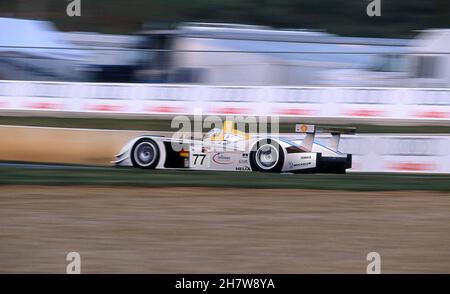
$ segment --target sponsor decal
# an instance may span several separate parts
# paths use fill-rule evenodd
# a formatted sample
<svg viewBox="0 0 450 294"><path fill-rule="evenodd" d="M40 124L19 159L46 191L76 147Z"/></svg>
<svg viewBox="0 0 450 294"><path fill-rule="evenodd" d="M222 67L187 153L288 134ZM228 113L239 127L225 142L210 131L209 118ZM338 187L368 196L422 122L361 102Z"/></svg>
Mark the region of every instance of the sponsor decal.
<svg viewBox="0 0 450 294"><path fill-rule="evenodd" d="M248 158L249 156L249 154L247 153L243 153L242 156L244 158Z"/></svg>
<svg viewBox="0 0 450 294"><path fill-rule="evenodd" d="M316 111L308 109L296 108L285 108L287 109L282 109L275 112L275 114L282 115L312 115L316 114Z"/></svg>
<svg viewBox="0 0 450 294"><path fill-rule="evenodd" d="M294 163L290 161L288 163L290 169L300 168L304 168L306 166L311 165L311 162L298 163Z"/></svg>
<svg viewBox="0 0 450 294"><path fill-rule="evenodd" d="M396 163L391 163L387 165L389 169L399 171L431 171L436 170L436 166L434 164L428 163L408 162L398 162Z"/></svg>
<svg viewBox="0 0 450 294"><path fill-rule="evenodd" d="M96 111L113 112L119 112L124 110L124 107L116 105L106 104L99 104L95 105L88 105L86 108L87 110L92 111Z"/></svg>
<svg viewBox="0 0 450 294"><path fill-rule="evenodd" d="M313 125L300 124L296 124L295 127L295 132L306 133L314 133L315 131L315 126Z"/></svg>
<svg viewBox="0 0 450 294"><path fill-rule="evenodd" d="M213 161L218 164L231 164L232 162L231 156L225 153L218 153L213 156Z"/></svg>
<svg viewBox="0 0 450 294"><path fill-rule="evenodd" d="M239 164L248 164L249 160L248 162L248 159L240 159L239 162Z"/></svg>
<svg viewBox="0 0 450 294"><path fill-rule="evenodd" d="M29 104L28 103L27 108L38 109L46 109L51 110L58 109L62 108L62 105L57 103L45 102L33 102Z"/></svg>
<svg viewBox="0 0 450 294"><path fill-rule="evenodd" d="M188 158L189 156L189 151L186 151L182 148L180 152L179 151L179 156L184 158Z"/></svg>
<svg viewBox="0 0 450 294"><path fill-rule="evenodd" d="M166 113L182 113L184 112L184 108L171 106L158 106L156 107L149 107L145 109L145 112Z"/></svg>
<svg viewBox="0 0 450 294"><path fill-rule="evenodd" d="M236 171L251 171L251 169L247 166L243 166L239 167L236 167Z"/></svg>
<svg viewBox="0 0 450 294"><path fill-rule="evenodd" d="M344 115L352 116L365 117L383 117L385 116L385 112L380 110L366 109L355 109L357 110L353 110L345 112Z"/></svg>
<svg viewBox="0 0 450 294"><path fill-rule="evenodd" d="M446 118L450 117L450 113L445 111L425 111L421 112L414 113L413 116L423 118Z"/></svg>
<svg viewBox="0 0 450 294"><path fill-rule="evenodd" d="M245 114L249 113L249 110L247 108L237 107L220 107L212 109L211 113L222 114Z"/></svg>

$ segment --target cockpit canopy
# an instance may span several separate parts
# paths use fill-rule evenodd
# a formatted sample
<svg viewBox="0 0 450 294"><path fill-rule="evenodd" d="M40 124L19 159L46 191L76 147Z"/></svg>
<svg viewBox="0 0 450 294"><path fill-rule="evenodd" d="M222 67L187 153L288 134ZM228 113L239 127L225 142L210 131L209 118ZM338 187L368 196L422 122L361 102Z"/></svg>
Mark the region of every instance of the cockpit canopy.
<svg viewBox="0 0 450 294"><path fill-rule="evenodd" d="M204 135L203 140L214 141L239 142L238 141L246 140L250 139L250 135L236 129L235 126L235 122L231 121L225 121L224 124L223 129L219 128L214 128L212 129Z"/></svg>
<svg viewBox="0 0 450 294"><path fill-rule="evenodd" d="M214 128L212 129L204 135L203 139L206 140L210 140L210 139L215 137L220 136L220 135L222 131L220 128Z"/></svg>

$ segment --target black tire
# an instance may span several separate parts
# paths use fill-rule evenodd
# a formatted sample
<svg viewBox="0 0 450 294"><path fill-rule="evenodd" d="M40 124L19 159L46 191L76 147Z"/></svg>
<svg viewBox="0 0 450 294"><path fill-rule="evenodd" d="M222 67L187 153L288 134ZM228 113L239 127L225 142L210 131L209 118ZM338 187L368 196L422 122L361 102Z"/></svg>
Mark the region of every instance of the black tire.
<svg viewBox="0 0 450 294"><path fill-rule="evenodd" d="M155 141L147 138L139 139L133 146L130 155L133 166L138 168L147 169L154 169L157 165L159 161L160 155L160 151Z"/></svg>
<svg viewBox="0 0 450 294"><path fill-rule="evenodd" d="M258 141L253 147L250 153L250 164L253 171L268 172L281 172L284 162L284 152L280 145L275 141L270 139ZM261 160L261 156L264 156L264 154L269 155L267 161L265 162ZM272 158L276 155L276 159Z"/></svg>

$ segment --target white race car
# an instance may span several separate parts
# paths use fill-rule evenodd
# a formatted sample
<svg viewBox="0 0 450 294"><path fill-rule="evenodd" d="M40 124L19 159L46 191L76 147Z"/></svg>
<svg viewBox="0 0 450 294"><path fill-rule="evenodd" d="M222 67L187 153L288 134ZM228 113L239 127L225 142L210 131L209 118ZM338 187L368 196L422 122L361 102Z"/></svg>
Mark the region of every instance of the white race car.
<svg viewBox="0 0 450 294"><path fill-rule="evenodd" d="M307 134L302 138L292 138L276 136L262 136L248 134L235 129L234 122L226 121L223 129L215 128L206 134L201 140L167 137L155 135L148 135L137 137L126 144L116 157L114 164L121 166L130 166L147 169L178 169L201 170L234 171L289 172L297 173L302 172L343 173L352 166L352 154L344 154L338 151L340 137L341 133L354 134L355 128L316 128L319 131L333 134L328 147L315 142L316 127L312 125L296 125L296 132Z"/></svg>

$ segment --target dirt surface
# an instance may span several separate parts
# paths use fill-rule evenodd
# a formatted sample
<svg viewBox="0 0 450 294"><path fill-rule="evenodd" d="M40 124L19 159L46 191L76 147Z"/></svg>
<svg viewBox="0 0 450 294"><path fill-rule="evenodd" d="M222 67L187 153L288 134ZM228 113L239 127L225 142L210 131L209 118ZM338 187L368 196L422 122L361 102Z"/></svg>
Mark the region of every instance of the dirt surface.
<svg viewBox="0 0 450 294"><path fill-rule="evenodd" d="M381 268L383 273L450 273L450 194L435 192L358 192L303 190L184 188L119 188L85 187L1 186L0 191L0 273L66 273L66 253L73 251L81 253L82 273L356 273L366 273L366 255L373 250L381 253Z"/></svg>
<svg viewBox="0 0 450 294"><path fill-rule="evenodd" d="M5 161L21 161L76 164L88 164L111 165L110 161L114 160L115 156L128 141L147 132L142 131L125 131L81 129L71 129L39 127L13 126L0 126L0 133L2 137L2 141L0 145L0 160Z"/></svg>

